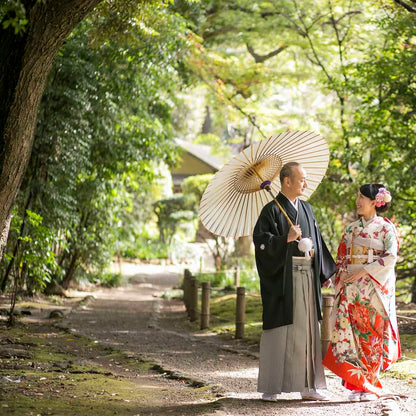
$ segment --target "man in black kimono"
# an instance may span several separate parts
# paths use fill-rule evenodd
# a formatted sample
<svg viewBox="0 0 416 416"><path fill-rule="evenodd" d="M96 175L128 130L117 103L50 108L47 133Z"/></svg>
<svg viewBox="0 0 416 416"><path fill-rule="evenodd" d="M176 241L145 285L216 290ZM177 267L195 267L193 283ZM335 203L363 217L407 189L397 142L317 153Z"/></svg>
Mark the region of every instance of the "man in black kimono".
<svg viewBox="0 0 416 416"><path fill-rule="evenodd" d="M277 400L277 394L284 392L300 392L303 400L328 400L316 390L326 386L321 353L319 322L322 318L321 313L321 286L329 287L331 283L330 278L335 271L335 263L324 242L318 228L311 206L299 198L307 187L306 172L297 162L290 162L282 167L280 174L281 191L276 198L293 223L291 227L274 200L264 207L254 228L253 239L255 247L256 263L260 281L263 310L263 331L260 346L260 358L258 388L264 400ZM308 236L313 242L312 256L306 255L298 249L298 240Z"/></svg>

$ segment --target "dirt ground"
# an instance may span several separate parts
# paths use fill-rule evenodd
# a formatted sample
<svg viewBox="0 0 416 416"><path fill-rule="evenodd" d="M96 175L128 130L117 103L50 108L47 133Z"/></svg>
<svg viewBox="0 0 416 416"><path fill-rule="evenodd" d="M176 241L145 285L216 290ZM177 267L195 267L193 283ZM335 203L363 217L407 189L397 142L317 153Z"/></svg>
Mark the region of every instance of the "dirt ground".
<svg viewBox="0 0 416 416"><path fill-rule="evenodd" d="M182 301L160 297L166 290L178 284L183 271L179 268L123 264L123 271L130 283L120 288L96 290L90 293L70 292L72 298L59 305L49 305L39 308L22 304L21 309L32 308L32 314L20 319L23 333L10 332L4 326L0 327L0 388L4 392L0 397L0 414L15 415L68 415L83 414L104 416L108 414L127 415L215 415L219 416L262 415L416 415L416 379L403 380L386 375L382 381L387 390L406 396L399 399L385 399L372 402L347 402L347 393L340 384L340 379L327 371L328 397L332 400L324 403L301 401L298 394L282 394L278 401L273 403L261 401L256 389L258 354L257 348L236 340L224 340L214 334L194 330L187 320ZM33 340L36 335L46 341L40 350L54 352L53 359L42 361L41 354L30 351L38 351ZM63 319L49 319L51 309L61 311ZM27 374L28 361L32 365L33 373ZM58 353L67 357L57 357ZM33 335L32 341L27 337Z"/></svg>

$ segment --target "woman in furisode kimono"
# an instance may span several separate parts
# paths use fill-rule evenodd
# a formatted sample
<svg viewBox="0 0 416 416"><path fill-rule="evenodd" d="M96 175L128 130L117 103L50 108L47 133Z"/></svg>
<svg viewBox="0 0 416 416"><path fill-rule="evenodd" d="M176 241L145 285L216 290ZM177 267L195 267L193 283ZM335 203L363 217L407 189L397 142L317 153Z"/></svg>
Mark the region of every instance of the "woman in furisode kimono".
<svg viewBox="0 0 416 416"><path fill-rule="evenodd" d="M388 219L376 215L389 209L391 198L390 194L382 184L366 184L361 186L356 199L357 213L361 218L348 226L345 230L338 248L335 283L335 301L332 319L332 339L322 363L330 370L342 378L344 386L350 391L349 400L371 400L383 395L383 390L379 378L379 373L388 369L400 356L400 346L395 307L395 267L398 249L398 241L396 228Z"/></svg>

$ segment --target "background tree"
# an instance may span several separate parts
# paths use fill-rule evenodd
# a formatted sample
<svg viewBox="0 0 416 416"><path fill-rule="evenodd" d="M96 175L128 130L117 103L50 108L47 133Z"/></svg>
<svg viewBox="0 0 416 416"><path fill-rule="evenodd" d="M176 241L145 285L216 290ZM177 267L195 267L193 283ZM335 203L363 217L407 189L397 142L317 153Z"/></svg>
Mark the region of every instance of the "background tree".
<svg viewBox="0 0 416 416"><path fill-rule="evenodd" d="M400 227L402 241L400 254L403 259L399 264L399 278L412 277L413 282L411 287L412 301L416 303L416 264L414 258L414 252L416 245L415 233L416 221L416 186L412 179L416 173L416 164L414 156L416 121L416 76L413 69L416 64L416 24L415 15L405 14L396 8L386 8L384 18L372 21L382 35L382 48L370 47L366 55L372 58L353 66L354 82L350 91L359 98L354 117L353 137L356 154L350 156L350 162L355 168L358 182L374 182L385 183L392 193L394 202L390 214Z"/></svg>
<svg viewBox="0 0 416 416"><path fill-rule="evenodd" d="M211 113L212 119L223 127L221 138L229 140L227 124L239 125L246 120L254 126L254 141L285 128L302 128L318 130L330 141L331 160L328 176L312 199L325 236L334 253L342 227L354 216L354 201L357 187L364 181L384 182L389 188L398 190L391 214L400 223L403 236L411 247L409 252L403 251L404 259L401 268L408 270L407 275L414 276L412 257L408 254L415 249L415 242L408 238L414 234L414 191L409 179L414 171L414 161L408 154L414 135L413 112L414 87L413 70L415 24L410 2L398 2L403 8L394 6L393 2L321 1L306 2L297 0L283 2L270 2L259 4L246 1L218 1L205 3L203 7L195 6L187 15L194 23L194 30L200 37L199 54L193 56L190 64L196 75L207 87L207 101L215 101ZM269 46L278 44L279 48Z"/></svg>
<svg viewBox="0 0 416 416"><path fill-rule="evenodd" d="M191 210L187 200L183 194L178 193L169 198L160 200L154 203L154 211L157 217L157 223L159 231L159 237L161 242L168 245L171 245L172 239L181 223L190 222L195 218L195 212Z"/></svg>
<svg viewBox="0 0 416 416"><path fill-rule="evenodd" d="M0 108L0 259L7 240L13 206L30 157L39 106L46 81L60 47L78 22L82 20L99 2L99 0L28 0L16 3L20 8L24 7L28 23L24 27L24 31L16 35L13 26L7 24L14 17L16 8L1 10L0 45L0 94L2 98Z"/></svg>
<svg viewBox="0 0 416 416"><path fill-rule="evenodd" d="M174 150L171 144L170 114L175 102L175 92L180 84L180 55L189 47L181 21L166 8L152 5L141 7L141 16L130 16L130 27L123 21L126 32L112 36L105 30L110 30L106 10L100 10L75 30L62 49L51 75L42 103L32 158L19 197L19 216L22 220L19 234L9 242L7 262L3 270L2 287L4 291L13 264L21 264L19 274L26 266L21 261L23 253L19 248L22 237L30 234L25 228L29 209L35 211L43 218L43 223L56 235L61 235L61 245L55 249L60 271L54 278L67 287L77 273L91 274L104 268L113 256L115 242L119 239L120 223L124 212L130 205L137 181L142 183L151 181L156 160L172 163ZM134 27L140 17L141 31Z"/></svg>
<svg viewBox="0 0 416 416"><path fill-rule="evenodd" d="M218 152L229 146L235 153L252 142L287 129L308 129L321 132L330 142L331 160L328 175L311 199L324 234L334 252L342 228L354 215L354 197L357 187L364 181L384 182L393 191L394 203L392 212L409 245L403 251L403 269L413 277L411 251L414 246L414 191L410 179L414 173L412 154L414 130L414 14L411 9L413 1L385 2L346 0L278 0L258 3L247 0L216 0L200 2L135 2L119 0L102 4L94 15L75 32L62 50L62 60L51 77L50 86L40 113L39 132L34 143L37 158L32 159L20 193L13 238L7 250L8 258L23 256L23 240L35 232L26 212L34 212L42 217L42 226L50 228L62 270L67 273L72 260L61 253L83 248L93 256L79 257L78 270L89 271L102 265L99 260L106 257L104 243L121 246L117 227L126 239L126 224L134 205L132 195L143 177L148 183L159 160L170 163L174 157L169 144L172 136L214 143ZM10 32L27 26L18 8L0 9L1 20ZM168 200L164 194L158 200Z"/></svg>

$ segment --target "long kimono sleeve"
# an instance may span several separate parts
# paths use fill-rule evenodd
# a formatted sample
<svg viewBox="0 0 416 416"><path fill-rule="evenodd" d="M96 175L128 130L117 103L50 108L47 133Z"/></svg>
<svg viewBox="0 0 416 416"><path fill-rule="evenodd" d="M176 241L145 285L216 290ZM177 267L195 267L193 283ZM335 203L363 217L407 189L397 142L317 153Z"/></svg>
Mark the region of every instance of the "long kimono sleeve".
<svg viewBox="0 0 416 416"><path fill-rule="evenodd" d="M320 267L319 277L321 284L322 284L333 276L336 271L335 264L334 260L323 238L318 225L316 221L312 210L313 225L314 223L316 237L315 237L318 250L319 250L320 256L319 255Z"/></svg>
<svg viewBox="0 0 416 416"><path fill-rule="evenodd" d="M369 275L381 286L385 286L389 278L394 275L394 268L397 260L398 244L394 225L386 222L382 230L384 234L383 242L384 244L384 252L379 259L365 266L364 268Z"/></svg>
<svg viewBox="0 0 416 416"><path fill-rule="evenodd" d="M260 276L271 276L282 271L285 265L286 257L288 249L290 243L287 243L287 233L279 227L277 220L273 215L273 211L270 207L266 206L262 211L256 224L253 233L253 240L255 247L256 260Z"/></svg>
<svg viewBox="0 0 416 416"><path fill-rule="evenodd" d="M338 247L336 261L336 268L335 287L335 291L338 292L339 291L340 283L340 274L347 271L347 236L347 232L345 231L342 236Z"/></svg>

